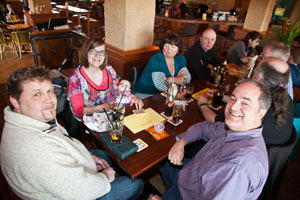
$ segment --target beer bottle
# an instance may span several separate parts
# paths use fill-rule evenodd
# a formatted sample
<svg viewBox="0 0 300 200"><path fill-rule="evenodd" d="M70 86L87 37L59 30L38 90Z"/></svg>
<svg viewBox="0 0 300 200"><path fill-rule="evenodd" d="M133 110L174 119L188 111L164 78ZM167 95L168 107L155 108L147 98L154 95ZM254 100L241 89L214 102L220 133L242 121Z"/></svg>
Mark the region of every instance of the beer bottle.
<svg viewBox="0 0 300 200"><path fill-rule="evenodd" d="M173 90L172 83L169 83L168 85L168 89L166 102L165 109L165 116L170 117L172 114L174 105Z"/></svg>

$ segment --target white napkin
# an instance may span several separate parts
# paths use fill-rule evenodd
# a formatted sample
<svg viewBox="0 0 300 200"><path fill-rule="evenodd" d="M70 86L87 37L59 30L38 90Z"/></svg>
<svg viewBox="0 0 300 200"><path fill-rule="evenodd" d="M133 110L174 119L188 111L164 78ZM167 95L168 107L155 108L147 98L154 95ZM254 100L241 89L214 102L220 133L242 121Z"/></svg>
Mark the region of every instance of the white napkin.
<svg viewBox="0 0 300 200"><path fill-rule="evenodd" d="M90 129L99 132L103 132L109 130L109 122L105 113L93 113L93 116L88 116L84 115L83 117L83 121L86 126Z"/></svg>

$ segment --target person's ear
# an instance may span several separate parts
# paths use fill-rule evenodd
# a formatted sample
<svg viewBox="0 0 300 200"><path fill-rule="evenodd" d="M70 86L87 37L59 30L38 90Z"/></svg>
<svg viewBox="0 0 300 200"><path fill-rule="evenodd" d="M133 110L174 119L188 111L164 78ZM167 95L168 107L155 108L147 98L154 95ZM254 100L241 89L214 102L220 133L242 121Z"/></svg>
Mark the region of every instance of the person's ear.
<svg viewBox="0 0 300 200"><path fill-rule="evenodd" d="M260 109L258 115L261 120L262 120L262 119L265 115L267 111L267 109Z"/></svg>
<svg viewBox="0 0 300 200"><path fill-rule="evenodd" d="M14 109L16 112L20 112L20 106L19 102L13 97L11 95L9 99L14 108Z"/></svg>

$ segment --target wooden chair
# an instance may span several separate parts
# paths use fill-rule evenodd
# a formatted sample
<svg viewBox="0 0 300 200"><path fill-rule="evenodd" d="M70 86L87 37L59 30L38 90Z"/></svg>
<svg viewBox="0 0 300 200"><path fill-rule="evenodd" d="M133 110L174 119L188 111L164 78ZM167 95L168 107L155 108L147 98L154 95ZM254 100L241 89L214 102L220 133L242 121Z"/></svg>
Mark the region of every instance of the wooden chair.
<svg viewBox="0 0 300 200"><path fill-rule="evenodd" d="M29 36L29 31L16 31L18 32L13 32L11 33L13 41L13 42L18 48L18 50L20 58L21 59L22 52L25 52L25 50L22 50L22 46L29 45L30 49L30 50L26 52L31 52L32 54L32 49Z"/></svg>
<svg viewBox="0 0 300 200"><path fill-rule="evenodd" d="M2 61L3 55L4 50L5 52L5 48L9 46L7 42L2 29L0 27L0 56Z"/></svg>
<svg viewBox="0 0 300 200"><path fill-rule="evenodd" d="M293 100L294 104L298 103L300 100L300 88L293 88L293 97L294 95Z"/></svg>
<svg viewBox="0 0 300 200"><path fill-rule="evenodd" d="M10 34L9 35L5 34L2 28L0 28L0 56L2 61L3 57L3 53L7 50L6 49L8 46L10 52L12 48L14 53L15 52L17 55L15 47L12 44L12 42Z"/></svg>

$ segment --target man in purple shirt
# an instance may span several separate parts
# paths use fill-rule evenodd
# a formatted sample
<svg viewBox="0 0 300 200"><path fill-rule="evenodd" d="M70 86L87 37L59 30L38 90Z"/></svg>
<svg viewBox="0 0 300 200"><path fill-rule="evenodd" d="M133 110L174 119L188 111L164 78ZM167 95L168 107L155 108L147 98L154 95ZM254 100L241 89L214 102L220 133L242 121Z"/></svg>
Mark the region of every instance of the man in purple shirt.
<svg viewBox="0 0 300 200"><path fill-rule="evenodd" d="M161 197L150 195L149 200L162 199L217 199L254 200L258 198L262 190L268 175L268 161L267 152L262 134L262 129L261 122L271 103L271 98L268 89L260 83L254 80L246 80L238 85L233 92L225 109L225 123L221 122L204 122L198 123L192 126L184 133L179 136L180 139L174 144L169 153L168 157L170 162L165 162L161 169L161 173L166 184L167 192ZM201 139L207 141L204 147L191 159L184 158L184 149L185 145Z"/></svg>

